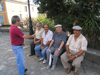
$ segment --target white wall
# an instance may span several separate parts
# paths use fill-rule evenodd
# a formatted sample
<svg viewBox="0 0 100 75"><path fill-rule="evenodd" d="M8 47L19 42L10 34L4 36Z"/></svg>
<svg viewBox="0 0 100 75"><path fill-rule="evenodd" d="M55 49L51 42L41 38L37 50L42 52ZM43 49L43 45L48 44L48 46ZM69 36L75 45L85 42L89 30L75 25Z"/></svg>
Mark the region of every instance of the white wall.
<svg viewBox="0 0 100 75"><path fill-rule="evenodd" d="M24 19L29 16L28 7L28 5L24 3L20 3L12 2L14 3L10 2L7 2L6 0L5 4L6 2L7 13L9 22L11 25L11 19L13 15L18 15L19 17L21 13L22 16L22 19ZM34 18L38 16L38 12L37 7L38 6L30 5L31 17ZM27 12L25 12L25 6L27 6ZM32 6L34 9L34 11L32 11Z"/></svg>

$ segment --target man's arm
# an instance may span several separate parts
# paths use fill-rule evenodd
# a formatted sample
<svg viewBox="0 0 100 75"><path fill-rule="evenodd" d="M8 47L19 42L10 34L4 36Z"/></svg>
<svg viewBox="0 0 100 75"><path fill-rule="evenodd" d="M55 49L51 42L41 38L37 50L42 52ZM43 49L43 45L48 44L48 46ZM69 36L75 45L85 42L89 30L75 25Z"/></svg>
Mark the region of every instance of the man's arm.
<svg viewBox="0 0 100 75"><path fill-rule="evenodd" d="M34 43L36 39L36 36L34 36Z"/></svg>
<svg viewBox="0 0 100 75"><path fill-rule="evenodd" d="M63 46L65 42L62 41L58 49L58 50L55 51L56 56L57 55Z"/></svg>
<svg viewBox="0 0 100 75"><path fill-rule="evenodd" d="M34 44L37 44L39 42L37 41L36 40L36 36L34 36Z"/></svg>
<svg viewBox="0 0 100 75"><path fill-rule="evenodd" d="M70 60L73 60L81 55L85 52L84 50L80 50L76 55L70 56Z"/></svg>
<svg viewBox="0 0 100 75"><path fill-rule="evenodd" d="M23 38L25 39L34 38L34 35L24 35Z"/></svg>
<svg viewBox="0 0 100 75"><path fill-rule="evenodd" d="M44 48L49 45L51 41L48 41L44 47Z"/></svg>
<svg viewBox="0 0 100 75"><path fill-rule="evenodd" d="M59 49L60 51L63 46L65 42L62 41L58 49Z"/></svg>
<svg viewBox="0 0 100 75"><path fill-rule="evenodd" d="M50 44L47 50L48 51L51 47L54 41L53 39L50 43Z"/></svg>
<svg viewBox="0 0 100 75"><path fill-rule="evenodd" d="M48 41L44 47L41 45L41 50L42 50L47 46L49 45L51 41Z"/></svg>
<svg viewBox="0 0 100 75"><path fill-rule="evenodd" d="M70 57L69 49L69 45L66 45L66 47L67 57Z"/></svg>
<svg viewBox="0 0 100 75"><path fill-rule="evenodd" d="M41 38L41 48L43 45L43 38Z"/></svg>
<svg viewBox="0 0 100 75"><path fill-rule="evenodd" d="M85 51L84 50L80 50L78 54L77 52L77 55L74 56L78 57L84 53Z"/></svg>

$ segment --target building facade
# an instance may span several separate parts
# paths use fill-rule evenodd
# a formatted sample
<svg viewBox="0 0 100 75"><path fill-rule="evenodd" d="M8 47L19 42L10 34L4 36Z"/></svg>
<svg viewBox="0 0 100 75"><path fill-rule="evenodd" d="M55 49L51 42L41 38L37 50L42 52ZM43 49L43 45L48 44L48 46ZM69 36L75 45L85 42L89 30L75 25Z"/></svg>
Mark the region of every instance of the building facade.
<svg viewBox="0 0 100 75"><path fill-rule="evenodd" d="M28 3L26 2L22 2L15 0L2 0L0 3L0 20L1 24L11 24L11 19L13 15L18 15L20 18L22 22L25 18L29 17L28 7ZM30 5L30 12L31 10L30 14L31 12L31 17L34 18L36 18L38 16L38 12L37 7L39 6L37 6L32 3Z"/></svg>

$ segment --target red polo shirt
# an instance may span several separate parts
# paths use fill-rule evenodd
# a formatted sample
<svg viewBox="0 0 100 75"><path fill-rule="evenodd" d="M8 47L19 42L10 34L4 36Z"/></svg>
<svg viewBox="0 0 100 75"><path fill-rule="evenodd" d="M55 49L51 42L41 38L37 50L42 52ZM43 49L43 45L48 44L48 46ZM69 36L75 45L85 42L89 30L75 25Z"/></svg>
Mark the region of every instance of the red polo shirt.
<svg viewBox="0 0 100 75"><path fill-rule="evenodd" d="M22 38L24 35L19 28L16 27L18 26L10 26L10 30L11 42L12 45L19 45L24 43L24 38Z"/></svg>

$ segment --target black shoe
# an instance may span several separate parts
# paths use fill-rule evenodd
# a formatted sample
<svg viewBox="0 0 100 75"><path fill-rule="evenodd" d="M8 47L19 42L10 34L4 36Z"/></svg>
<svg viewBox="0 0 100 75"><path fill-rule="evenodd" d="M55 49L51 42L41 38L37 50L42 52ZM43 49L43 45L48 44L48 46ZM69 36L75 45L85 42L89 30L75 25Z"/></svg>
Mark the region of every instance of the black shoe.
<svg viewBox="0 0 100 75"><path fill-rule="evenodd" d="M27 68L25 68L24 72L28 71L27 70Z"/></svg>
<svg viewBox="0 0 100 75"><path fill-rule="evenodd" d="M28 56L32 56L36 54L31 54Z"/></svg>

